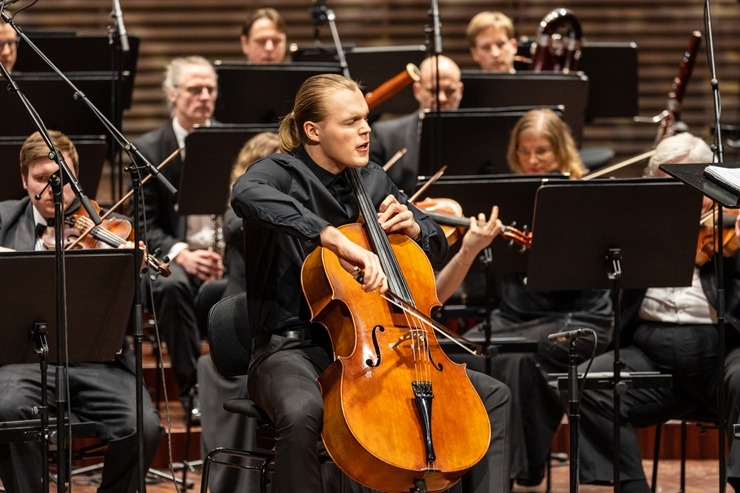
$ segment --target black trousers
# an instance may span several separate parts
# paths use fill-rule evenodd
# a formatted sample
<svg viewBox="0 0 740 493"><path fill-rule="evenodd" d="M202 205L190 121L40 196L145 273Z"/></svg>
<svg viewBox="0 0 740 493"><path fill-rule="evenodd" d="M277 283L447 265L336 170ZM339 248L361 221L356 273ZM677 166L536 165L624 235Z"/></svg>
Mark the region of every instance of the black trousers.
<svg viewBox="0 0 740 493"><path fill-rule="evenodd" d="M644 324L635 331L634 344L620 350L620 358L625 364L625 371L659 371L672 374L673 387L665 388L632 389L620 397L620 480L644 480L645 476L634 428L659 424L669 420L716 412L718 340L717 328L713 325L670 326L663 324ZM584 483L600 483L613 481L613 426L614 404L612 391L589 390L584 392L581 405L580 444L581 478ZM740 404L740 347L726 353L724 383L726 390L729 453L728 462L728 477L740 479L740 445L733 438L732 425L739 422ZM612 371L614 353L610 352L597 357L590 371Z"/></svg>
<svg viewBox="0 0 740 493"><path fill-rule="evenodd" d="M272 353L249 373L249 393L258 405L267 411L276 425L277 433L275 472L272 493L322 493L322 476L318 458L318 449L323 418L323 401L315 379L332 362L329 354L321 347L313 346L304 348L285 349ZM509 440L508 425L511 417L509 390L505 385L489 376L468 370L468 374L488 413L491 425L491 442L487 454L467 475L466 481L472 485L471 493L505 493L509 491ZM358 486L354 485L351 490L358 491ZM461 408L460 413L464 415L465 410Z"/></svg>
<svg viewBox="0 0 740 493"><path fill-rule="evenodd" d="M69 402L73 415L83 421L96 422L98 437L108 444L99 492L131 493L136 490L137 450L135 393L136 389L136 379L134 374L118 361L108 363L90 363L71 366L69 370ZM0 370L0 421L20 420L33 418L31 408L41 404L40 371L37 364L5 365ZM42 493L41 470L47 470L48 465L42 464L42 452L39 442L14 442L0 445L0 477L7 492L20 493ZM145 466L150 464L157 450L161 433L160 423L147 392L144 391L144 418ZM52 416L56 413L56 400L54 376L54 368L50 366L49 381L49 396L50 412Z"/></svg>

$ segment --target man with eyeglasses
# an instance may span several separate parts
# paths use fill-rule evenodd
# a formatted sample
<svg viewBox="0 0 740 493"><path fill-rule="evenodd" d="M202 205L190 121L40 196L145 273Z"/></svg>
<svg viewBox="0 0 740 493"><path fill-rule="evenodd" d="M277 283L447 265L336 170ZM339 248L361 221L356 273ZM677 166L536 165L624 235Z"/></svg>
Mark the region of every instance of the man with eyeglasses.
<svg viewBox="0 0 740 493"><path fill-rule="evenodd" d="M15 31L11 26L0 20L0 61L7 71L11 72L16 61L17 55L17 35Z"/></svg>
<svg viewBox="0 0 740 493"><path fill-rule="evenodd" d="M461 72L457 64L447 56L440 55L436 57L429 57L420 64L420 80L413 83L413 94L419 105L419 110L413 113L396 119L377 122L372 126L370 161L383 165L401 148L405 148L406 152L388 171L391 180L409 195L414 191L417 182L421 123L425 112L436 109L437 97L435 90L437 69L439 73L439 105L441 111L454 111L458 109L463 95L463 84L461 80Z"/></svg>
<svg viewBox="0 0 740 493"><path fill-rule="evenodd" d="M145 207L148 250L159 250L170 258L171 276L154 280L152 288L155 309L162 337L166 344L179 389L179 396L184 408L195 418L200 418L198 401L190 408L190 393L197 387L197 360L200 354L200 337L196 319L194 299L202 282L223 276L222 255L209 250L212 232L209 216L182 216L175 211L175 198L156 180L149 180L143 188ZM144 135L135 141L136 148L155 166L162 162L176 149L184 147L186 137L196 125L211 126L217 95L217 76L210 62L198 55L173 59L167 66L163 87L172 118L159 128ZM185 151L183 151L162 169L161 173L175 186L179 185Z"/></svg>

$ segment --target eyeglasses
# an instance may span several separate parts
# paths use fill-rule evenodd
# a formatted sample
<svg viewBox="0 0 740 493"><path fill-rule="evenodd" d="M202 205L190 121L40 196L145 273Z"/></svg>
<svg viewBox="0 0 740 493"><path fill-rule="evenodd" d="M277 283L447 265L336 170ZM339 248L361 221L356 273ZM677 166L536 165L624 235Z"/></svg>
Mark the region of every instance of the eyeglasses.
<svg viewBox="0 0 740 493"><path fill-rule="evenodd" d="M189 87L184 87L183 89L193 96L199 96L204 90L208 92L209 95L213 95L217 91L216 87L212 86L193 86Z"/></svg>
<svg viewBox="0 0 740 493"><path fill-rule="evenodd" d="M538 158L542 158L546 156L553 151L551 147L540 147L533 150L528 150L519 148L516 152L519 158L528 158L534 154Z"/></svg>
<svg viewBox="0 0 740 493"><path fill-rule="evenodd" d="M6 46L8 46L12 49L16 48L19 42L19 40L15 39L11 40L0 40L0 51L4 50Z"/></svg>

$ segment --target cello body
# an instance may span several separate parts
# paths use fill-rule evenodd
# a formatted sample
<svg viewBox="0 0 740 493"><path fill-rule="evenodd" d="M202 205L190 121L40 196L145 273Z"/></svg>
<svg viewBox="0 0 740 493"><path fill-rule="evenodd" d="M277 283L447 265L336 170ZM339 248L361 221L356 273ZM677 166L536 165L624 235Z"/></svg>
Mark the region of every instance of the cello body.
<svg viewBox="0 0 740 493"><path fill-rule="evenodd" d="M486 410L465 372L465 366L452 362L441 349L433 331L375 292L364 292L358 282L340 264L336 254L320 246L310 254L304 263L302 274L303 289L312 311L312 320L326 326L332 340L335 360L319 378L325 408L322 437L328 452L336 464L351 478L371 488L389 492L409 492L422 479L429 491L440 491L452 486L485 455L490 442L490 425ZM438 304L433 270L425 254L417 244L404 235L391 234L388 240L403 270L417 310L426 314ZM357 244L372 249L365 229L359 224L349 224L339 229Z"/></svg>

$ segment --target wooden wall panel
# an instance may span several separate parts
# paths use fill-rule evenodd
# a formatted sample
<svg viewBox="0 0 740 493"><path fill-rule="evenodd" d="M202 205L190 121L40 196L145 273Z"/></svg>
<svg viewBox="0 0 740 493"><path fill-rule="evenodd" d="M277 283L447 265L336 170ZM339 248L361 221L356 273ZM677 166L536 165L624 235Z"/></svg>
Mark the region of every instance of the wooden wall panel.
<svg viewBox="0 0 740 493"><path fill-rule="evenodd" d="M648 1L628 0L574 0L567 3L549 0L497 1L467 0L439 0L444 50L465 68L473 68L464 35L466 23L476 12L486 9L502 10L513 18L520 36L534 36L539 22L550 9L561 6L571 8L581 22L585 39L595 41L635 41L639 48L639 106L641 115L652 116L661 112L692 30L704 31L703 2L696 0ZM128 33L142 38L139 68L134 95L134 106L125 114L124 131L131 138L158 125L167 114L160 89L163 68L171 57L197 53L212 59L241 59L237 40L245 10L261 6L274 6L283 13L289 25L289 41L300 44L313 43L315 32L309 13L310 1L276 0L259 2L239 0L120 0ZM425 27L429 22L430 0L329 0L342 42L360 45L423 44ZM723 124L738 124L738 96L740 80L740 42L737 35L740 22L740 3L736 0L716 0L711 2L717 70L721 95ZM111 0L41 0L16 17L16 22L25 30L40 28L73 29L85 34L104 34L111 21ZM656 126L619 118L587 125L584 145L605 145L615 149L619 157L629 156L649 148L656 133ZM692 132L708 137L714 114L709 73L704 42L684 99L683 115ZM330 30L325 26L319 30L321 42L331 43ZM736 156L726 147L726 161Z"/></svg>

